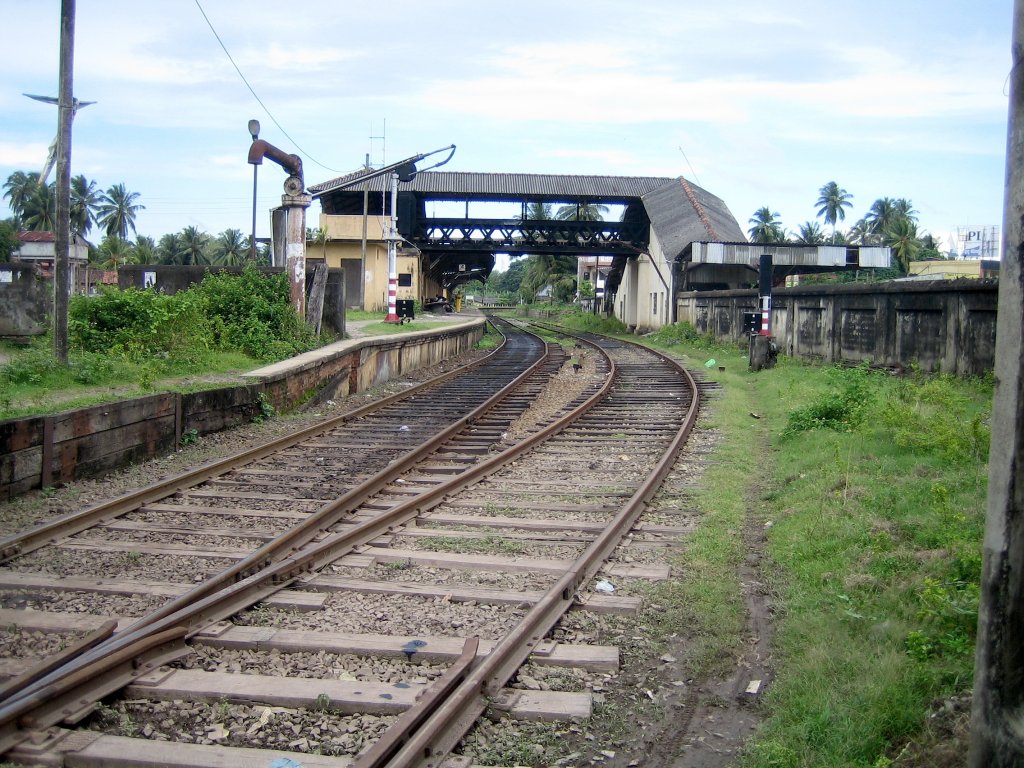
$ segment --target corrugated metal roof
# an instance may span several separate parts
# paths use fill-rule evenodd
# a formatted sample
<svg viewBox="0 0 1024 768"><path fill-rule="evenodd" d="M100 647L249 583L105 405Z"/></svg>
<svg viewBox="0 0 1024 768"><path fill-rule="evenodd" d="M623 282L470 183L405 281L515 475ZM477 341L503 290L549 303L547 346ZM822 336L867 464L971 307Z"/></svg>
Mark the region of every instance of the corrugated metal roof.
<svg viewBox="0 0 1024 768"><path fill-rule="evenodd" d="M587 198L608 201L636 199L657 188L673 182L670 177L634 177L500 173L444 172L421 172L410 182L399 182L399 190L434 196L484 196L494 199L504 198L515 201L530 197L565 198L570 199ZM353 181L365 172L359 171L336 179L308 187L314 198L333 191L384 191L389 183L385 175L365 182Z"/></svg>
<svg viewBox="0 0 1024 768"><path fill-rule="evenodd" d="M700 210L696 208L680 179L672 179L669 183L653 190L644 196L642 200L663 252L669 260L677 258L689 244L696 241L717 240L729 240L744 241L744 235L738 223L722 200L693 183L687 184Z"/></svg>

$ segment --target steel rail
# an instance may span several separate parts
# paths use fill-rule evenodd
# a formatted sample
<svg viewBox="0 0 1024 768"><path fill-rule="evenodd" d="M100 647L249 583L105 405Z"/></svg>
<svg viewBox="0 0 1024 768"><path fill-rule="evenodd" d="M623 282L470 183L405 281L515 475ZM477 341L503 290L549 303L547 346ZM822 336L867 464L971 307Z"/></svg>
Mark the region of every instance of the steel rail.
<svg viewBox="0 0 1024 768"><path fill-rule="evenodd" d="M434 709L433 714L412 733L387 737L404 745L389 762L376 764L390 768L438 768L530 654L573 603L578 589L595 575L622 538L632 527L671 469L694 425L699 407L699 389L691 374L675 360L655 350L644 348L677 369L691 388L692 398L678 431L646 479L616 515L610 524L562 576L527 613L519 624L496 645L488 655L477 663L459 687L447 697L423 704ZM357 761L353 767L363 768L363 764Z"/></svg>
<svg viewBox="0 0 1024 768"><path fill-rule="evenodd" d="M102 668L108 655L121 656L156 635L180 631L187 637L250 606L410 519L424 509L439 503L448 495L474 483L517 458L536 444L556 433L594 406L610 389L614 376L614 363L609 360L610 370L601 387L574 411L506 450L470 467L463 473L397 505L374 518L357 523L343 533L300 547L290 540L291 553L283 559L268 563L263 569L214 591L204 593L202 585L189 593L192 601L170 614L159 608L160 618L146 617L75 660L65 667L0 704L0 755L28 736L20 727L19 718L26 708L42 707L41 692L67 675L75 675L80 668ZM329 514L336 519L359 508L353 496L343 511L335 502ZM83 702L93 699L92 687L84 679L75 695ZM51 719L35 717L42 728L60 721L49 708L44 708ZM380 487L387 485L376 477L367 482ZM453 437L459 430L449 427L447 437ZM444 440L430 440L433 448ZM186 602L179 598L173 602L180 604Z"/></svg>
<svg viewBox="0 0 1024 768"><path fill-rule="evenodd" d="M230 471L263 458L348 422L389 406L476 368L493 362L493 358L506 347L507 338L487 356L415 385L405 390L260 445L211 462L140 489L48 521L26 531L0 539L0 563L35 550L137 509L142 506L225 474ZM500 331L497 324L491 324Z"/></svg>

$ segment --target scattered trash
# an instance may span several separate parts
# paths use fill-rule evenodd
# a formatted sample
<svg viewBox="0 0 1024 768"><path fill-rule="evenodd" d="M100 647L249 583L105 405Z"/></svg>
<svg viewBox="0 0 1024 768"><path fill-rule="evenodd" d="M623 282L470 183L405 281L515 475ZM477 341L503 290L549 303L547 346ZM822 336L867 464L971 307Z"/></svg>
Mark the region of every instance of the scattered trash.
<svg viewBox="0 0 1024 768"><path fill-rule="evenodd" d="M398 430L399 431L409 431L409 426L405 425L401 425Z"/></svg>
<svg viewBox="0 0 1024 768"><path fill-rule="evenodd" d="M717 363L717 361L713 358L708 360L705 363L705 367L710 368L714 367Z"/></svg>
<svg viewBox="0 0 1024 768"><path fill-rule="evenodd" d="M660 657L660 660L665 663L675 663L677 660L677 658L670 654L666 653Z"/></svg>
<svg viewBox="0 0 1024 768"><path fill-rule="evenodd" d="M597 582L594 589L598 592L609 594L614 593L615 589L614 585L606 580L602 580Z"/></svg>
<svg viewBox="0 0 1024 768"><path fill-rule="evenodd" d="M753 412L750 412L750 416L756 419L760 419L762 417L758 414Z"/></svg>

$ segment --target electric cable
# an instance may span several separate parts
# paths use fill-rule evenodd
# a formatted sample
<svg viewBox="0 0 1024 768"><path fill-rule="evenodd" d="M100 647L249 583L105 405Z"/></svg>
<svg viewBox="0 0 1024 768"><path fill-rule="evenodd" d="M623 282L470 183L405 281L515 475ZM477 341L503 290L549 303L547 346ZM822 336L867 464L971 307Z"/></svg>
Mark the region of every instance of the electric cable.
<svg viewBox="0 0 1024 768"><path fill-rule="evenodd" d="M235 61L204 10L199 0L194 0L196 5L214 36L230 62L249 91L275 125L294 146L313 163L326 170L341 174L345 172L332 168L320 162L300 146L283 127L256 92Z"/></svg>

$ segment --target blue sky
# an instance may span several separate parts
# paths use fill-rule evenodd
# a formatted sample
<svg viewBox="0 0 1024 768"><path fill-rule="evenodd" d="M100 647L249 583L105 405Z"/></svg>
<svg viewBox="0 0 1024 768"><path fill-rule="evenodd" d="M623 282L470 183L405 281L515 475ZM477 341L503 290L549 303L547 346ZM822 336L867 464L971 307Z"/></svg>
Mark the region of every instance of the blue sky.
<svg viewBox="0 0 1024 768"><path fill-rule="evenodd" d="M724 200L745 230L755 209L768 205L791 231L815 216L819 188L831 179L854 195L846 224L853 224L879 196L911 198L923 230L942 236L959 226L1001 224L1012 0L864 0L854 3L658 0L563 2L464 0L383 0L373 3L309 0L291 4L200 0L203 9L256 93L280 125L276 126L233 69L194 0L88 0L78 3L74 93L97 103L80 111L75 123L72 168L105 188L120 181L141 194L138 232L156 237L194 224L214 235L228 227L251 230L253 168L246 163L249 118L260 119L263 139L303 157L307 185L319 183L361 166L368 151L376 164L455 143L458 148L447 170L615 175L686 176ZM22 93L57 94L59 0L0 0L5 40L0 50L0 179L17 170L39 170L56 130L56 108L23 97ZM269 209L279 203L285 173L270 162L259 168L257 236L269 235Z"/></svg>

